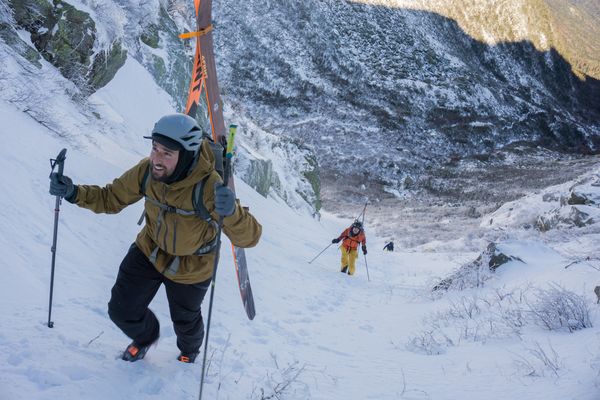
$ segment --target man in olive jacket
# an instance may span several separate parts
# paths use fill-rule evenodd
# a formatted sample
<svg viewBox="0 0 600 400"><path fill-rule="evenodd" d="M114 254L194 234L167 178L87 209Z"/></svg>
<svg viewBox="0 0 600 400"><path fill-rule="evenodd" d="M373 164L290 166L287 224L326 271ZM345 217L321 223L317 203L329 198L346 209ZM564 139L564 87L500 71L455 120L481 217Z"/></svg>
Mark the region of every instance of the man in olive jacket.
<svg viewBox="0 0 600 400"><path fill-rule="evenodd" d="M63 197L68 201L98 213L118 213L127 206L145 198L145 224L120 265L118 276L112 290L108 308L109 317L133 342L123 351L122 360L135 361L143 358L149 347L159 338L159 321L148 307L161 284L165 285L171 317L177 338L177 346L181 352L177 360L184 362L194 362L204 337L204 326L201 313L201 304L212 279L216 243L217 227L216 220L223 215L223 231L237 247L251 247L256 245L261 235L262 227L249 212L247 208L242 207L231 190L222 184L221 178L215 169L215 159L209 143L202 139L202 132L193 118L183 114L174 114L163 117L156 123L152 132L152 148L150 156L104 187L85 185L74 185L69 177L55 173L50 176L50 194ZM198 182L204 182L203 203L211 217L204 219L194 213L193 192Z"/></svg>

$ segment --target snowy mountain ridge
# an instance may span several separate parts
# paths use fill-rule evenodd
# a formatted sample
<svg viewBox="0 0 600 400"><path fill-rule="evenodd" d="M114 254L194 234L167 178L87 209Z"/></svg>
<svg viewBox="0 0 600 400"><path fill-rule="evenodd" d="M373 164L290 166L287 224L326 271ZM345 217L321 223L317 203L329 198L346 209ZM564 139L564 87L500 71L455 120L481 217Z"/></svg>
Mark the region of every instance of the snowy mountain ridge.
<svg viewBox="0 0 600 400"><path fill-rule="evenodd" d="M404 224L397 223L399 213L417 214L425 230L437 231L438 212L432 208L427 216L419 210L434 204L452 204L458 206L451 218L464 220L543 187L575 178L595 164L594 158L581 158L581 154L597 153L600 130L598 60L591 37L600 37L598 4L587 1L530 1L476 2L462 1L308 2L300 4L249 2L243 4L215 3L215 13L222 22L215 32L215 40L223 56L217 59L227 101L233 109L250 116L266 130L277 135L295 137L313 151L319 164L320 194L325 208L348 217L367 199L371 199L370 216L380 227L380 234L404 236ZM446 238L457 233L450 230Z"/></svg>
<svg viewBox="0 0 600 400"><path fill-rule="evenodd" d="M322 205L341 214L367 197L401 206L404 198L432 197L432 201L470 202L459 194L495 169L519 167L527 170L540 167L547 171L516 193L507 192L500 201L512 200L524 192L579 175L583 167L557 172L554 160L597 151L599 131L597 42L584 39L599 36L599 7L594 1L518 0L495 2L408 0L358 2L334 0L294 4L248 1L241 4L225 1L214 2L215 42L220 84L229 119L243 124L242 128L268 148L292 160L290 169L285 162L277 170L267 163L273 154L248 143L240 147L240 175L263 194L271 193L312 214ZM171 96L174 110L181 110L189 78L191 47L176 35L192 28L192 1L93 1L1 0L2 34L9 58L17 54L29 61L26 74L36 74L43 56L76 85L67 91L89 121L96 112L85 97L110 81L129 56L138 61ZM51 126L61 124L54 114L32 105L46 94L23 80L24 85L8 85L7 99ZM459 171L471 168L475 177L465 181ZM78 57L69 57L68 43L76 44ZM62 91L65 85L50 90Z"/></svg>

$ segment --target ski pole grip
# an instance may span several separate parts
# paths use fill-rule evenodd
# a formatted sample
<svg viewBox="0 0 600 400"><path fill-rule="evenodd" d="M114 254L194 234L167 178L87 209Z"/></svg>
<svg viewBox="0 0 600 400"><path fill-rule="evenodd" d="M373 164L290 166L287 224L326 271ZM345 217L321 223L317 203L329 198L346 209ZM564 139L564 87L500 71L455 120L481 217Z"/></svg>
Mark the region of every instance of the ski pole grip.
<svg viewBox="0 0 600 400"><path fill-rule="evenodd" d="M66 158L66 154L67 150L66 148L63 148L58 155L55 160L55 163L58 164L58 175L61 176L63 175L64 166L64 162Z"/></svg>

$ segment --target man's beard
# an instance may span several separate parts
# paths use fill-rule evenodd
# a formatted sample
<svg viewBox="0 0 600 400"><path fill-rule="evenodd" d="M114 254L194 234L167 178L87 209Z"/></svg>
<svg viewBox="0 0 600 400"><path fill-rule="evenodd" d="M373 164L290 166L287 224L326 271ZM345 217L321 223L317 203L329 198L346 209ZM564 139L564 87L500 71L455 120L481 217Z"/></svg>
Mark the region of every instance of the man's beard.
<svg viewBox="0 0 600 400"><path fill-rule="evenodd" d="M168 174L166 173L166 169L163 165L159 165L164 168L162 173L159 176L155 175L154 165L155 164L151 163L151 173L154 180L165 183L168 182L171 177L172 173Z"/></svg>

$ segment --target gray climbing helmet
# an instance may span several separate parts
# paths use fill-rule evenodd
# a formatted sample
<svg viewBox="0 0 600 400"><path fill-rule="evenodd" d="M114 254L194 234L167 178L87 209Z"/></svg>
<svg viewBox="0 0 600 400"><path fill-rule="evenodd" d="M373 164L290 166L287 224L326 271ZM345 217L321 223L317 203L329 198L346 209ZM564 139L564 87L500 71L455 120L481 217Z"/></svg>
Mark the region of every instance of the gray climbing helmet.
<svg viewBox="0 0 600 400"><path fill-rule="evenodd" d="M198 153L201 143L202 137L202 131L195 119L187 115L178 113L164 116L157 121L152 131L152 136L145 136L145 138L157 140L160 144L160 136L166 138L180 146L184 150L192 152L194 155Z"/></svg>

